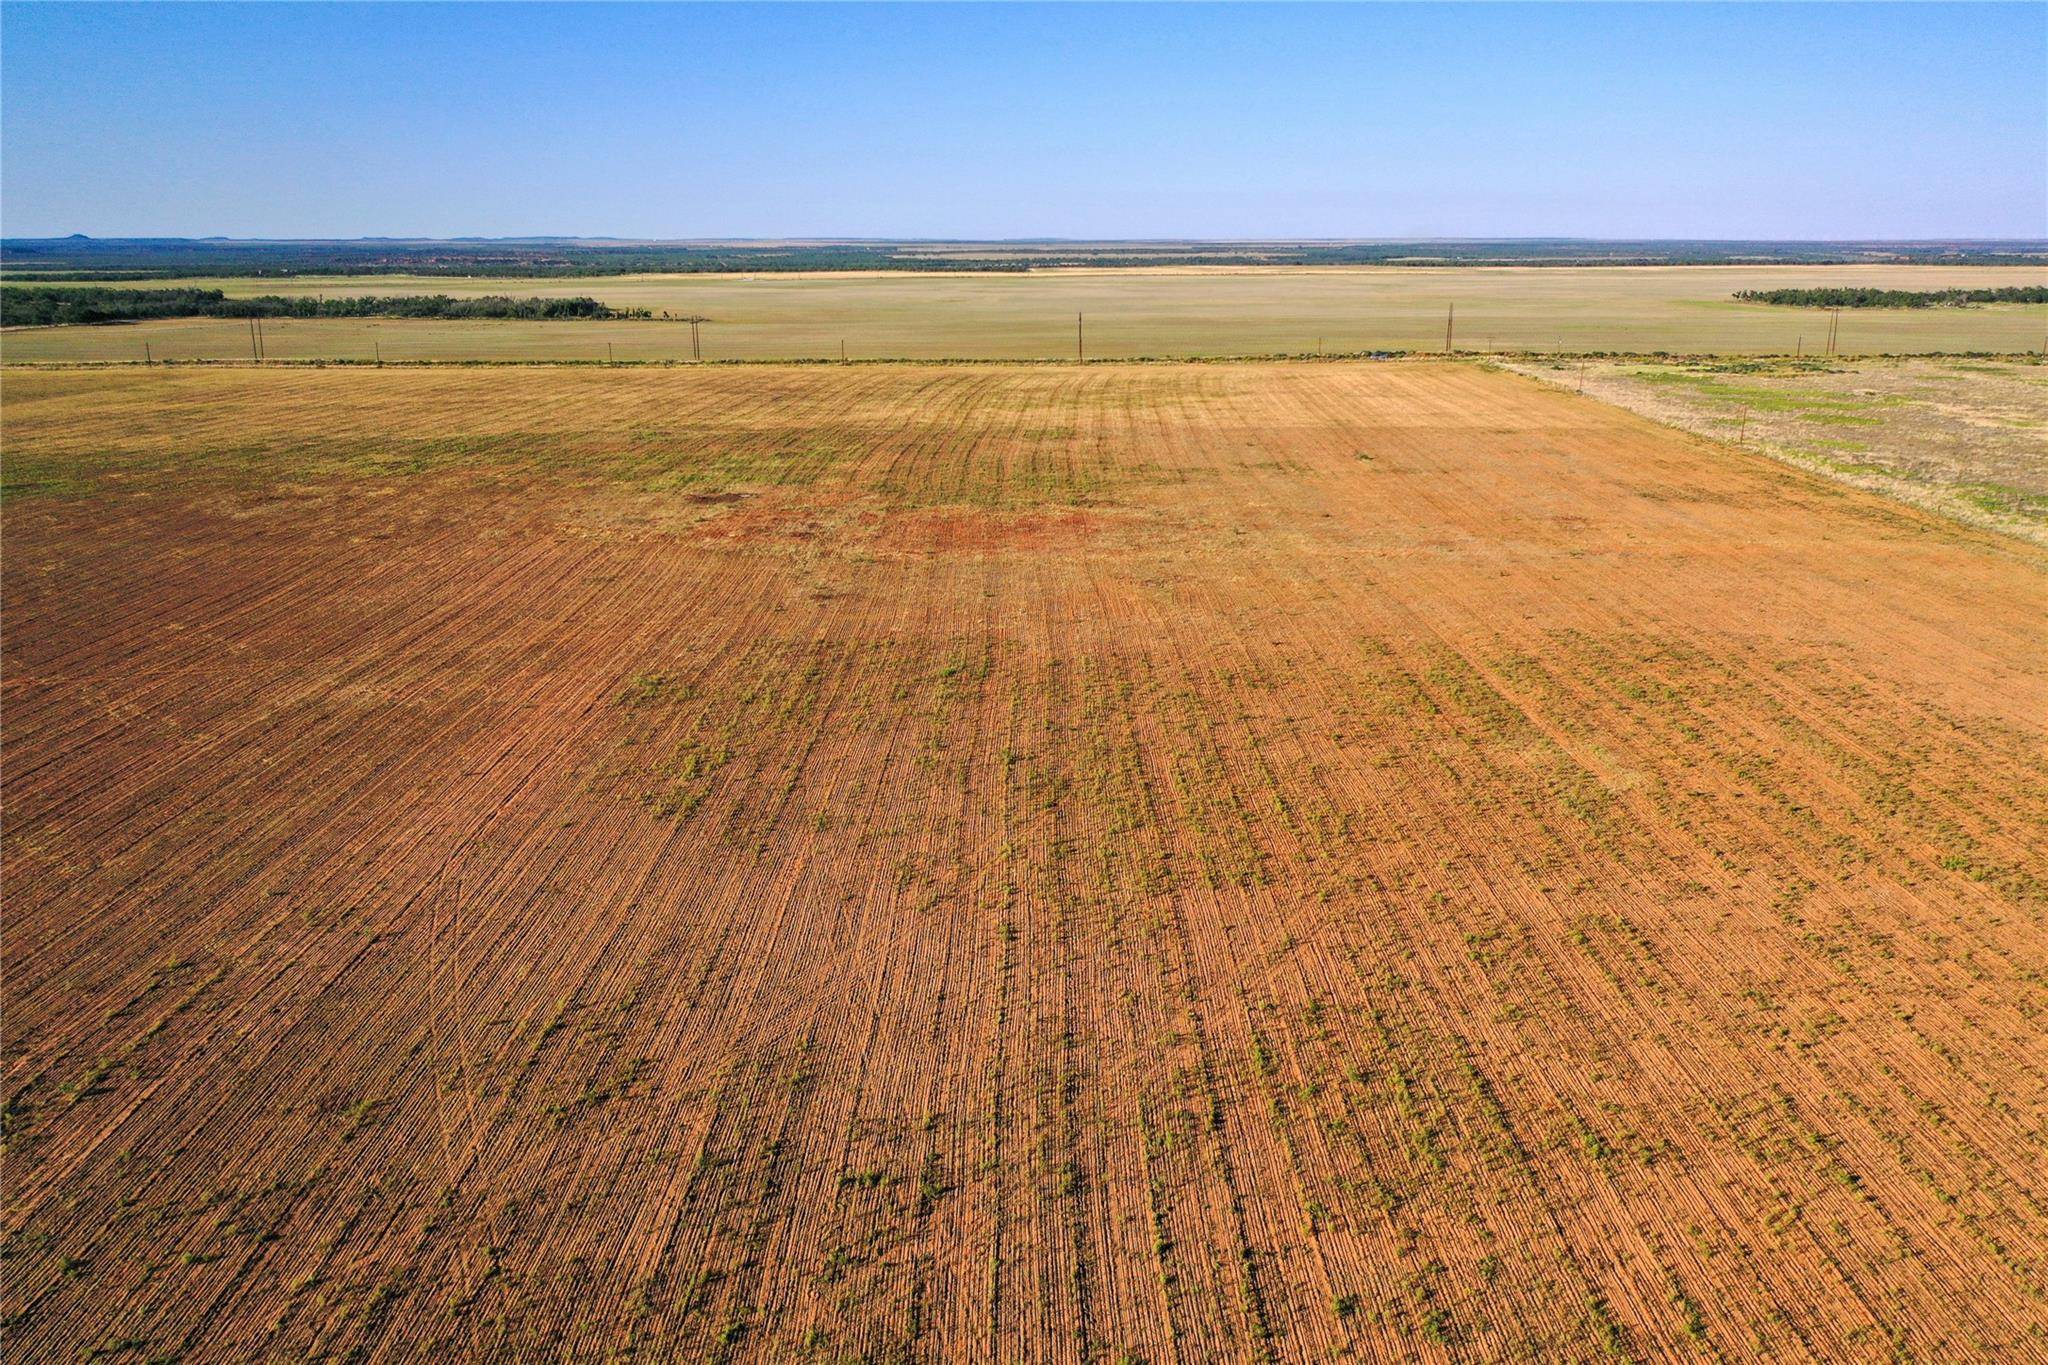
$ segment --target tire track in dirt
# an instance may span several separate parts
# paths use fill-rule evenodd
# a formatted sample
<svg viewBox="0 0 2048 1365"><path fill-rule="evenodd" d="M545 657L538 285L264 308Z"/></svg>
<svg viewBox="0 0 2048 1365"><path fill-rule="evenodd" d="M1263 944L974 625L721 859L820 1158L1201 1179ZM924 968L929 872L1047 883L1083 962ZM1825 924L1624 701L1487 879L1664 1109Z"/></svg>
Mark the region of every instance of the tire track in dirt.
<svg viewBox="0 0 2048 1365"><path fill-rule="evenodd" d="M2042 1143L2040 764L2048 674L2041 557L1477 366L1338 365L40 372L10 380L9 450L72 491L15 501L5 564L8 1201L0 1275L11 1343L28 1355L672 1358L1147 1359L2031 1358L2048 1330Z"/></svg>

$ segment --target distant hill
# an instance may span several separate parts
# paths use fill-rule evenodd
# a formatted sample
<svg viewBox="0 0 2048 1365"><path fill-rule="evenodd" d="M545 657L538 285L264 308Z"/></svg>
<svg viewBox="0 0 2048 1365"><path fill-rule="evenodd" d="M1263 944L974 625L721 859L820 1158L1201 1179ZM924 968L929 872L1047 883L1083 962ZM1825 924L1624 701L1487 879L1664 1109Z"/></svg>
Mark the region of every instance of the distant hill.
<svg viewBox="0 0 2048 1365"><path fill-rule="evenodd" d="M1350 265L1373 264L1431 267L1508 264L1555 266L1712 264L2048 264L2048 241L1603 241L1583 239L1302 240L990 241L823 239L768 241L644 241L603 238L264 240L164 238L95 238L77 234L61 238L0 240L0 269L14 278L81 281L181 277L409 274L463 276L596 276L631 273L775 272L848 270L1013 271L1082 266Z"/></svg>

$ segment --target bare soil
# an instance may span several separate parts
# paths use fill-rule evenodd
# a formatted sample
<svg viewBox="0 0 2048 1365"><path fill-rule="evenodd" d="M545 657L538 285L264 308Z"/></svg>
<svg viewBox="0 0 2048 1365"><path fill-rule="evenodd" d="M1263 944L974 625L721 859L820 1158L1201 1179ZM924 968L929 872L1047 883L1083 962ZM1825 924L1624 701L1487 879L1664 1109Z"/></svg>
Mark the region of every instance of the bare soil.
<svg viewBox="0 0 2048 1365"><path fill-rule="evenodd" d="M2048 1355L2048 942L2046 554L1521 377L1466 364L697 370L140 370L9 374L5 593L7 1190L0 1283L15 1360L510 1360L2022 1360Z"/></svg>

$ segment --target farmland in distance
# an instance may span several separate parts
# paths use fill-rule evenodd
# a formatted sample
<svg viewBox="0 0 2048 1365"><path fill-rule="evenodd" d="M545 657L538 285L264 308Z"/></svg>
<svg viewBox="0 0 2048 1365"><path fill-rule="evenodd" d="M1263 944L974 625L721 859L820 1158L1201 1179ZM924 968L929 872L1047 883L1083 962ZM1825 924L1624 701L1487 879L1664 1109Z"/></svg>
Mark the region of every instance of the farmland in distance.
<svg viewBox="0 0 2048 1365"><path fill-rule="evenodd" d="M7 1198L0 1298L18 1359L411 1359L433 1350L524 1360L1989 1360L2048 1355L2048 1059L2043 1059L2048 553L1476 363L1210 365L11 370L7 376Z"/></svg>
<svg viewBox="0 0 2048 1365"><path fill-rule="evenodd" d="M700 317L703 359L735 360L876 358L1069 360L1076 355L1076 314L1083 314L1087 358L1192 357L1442 350L1448 313L1456 310L1451 344L1466 352L1813 353L1830 330L1826 312L1736 301L1735 291L1798 287L1865 286L1914 290L2042 285L2040 266L1857 266L1419 267L1070 269L988 274L857 273L500 278L354 276L133 282L136 288L185 283L238 295L440 293L456 295L594 296L609 306ZM274 321L265 327L268 359L684 360L693 356L689 327L662 322L550 323L348 321ZM2048 338L2048 312L2036 304L1965 308L1851 310L1839 321L1839 349L1848 354L2039 350ZM248 359L251 339L245 322L201 319L121 326L9 330L0 345L9 360L140 360L147 351L157 360Z"/></svg>

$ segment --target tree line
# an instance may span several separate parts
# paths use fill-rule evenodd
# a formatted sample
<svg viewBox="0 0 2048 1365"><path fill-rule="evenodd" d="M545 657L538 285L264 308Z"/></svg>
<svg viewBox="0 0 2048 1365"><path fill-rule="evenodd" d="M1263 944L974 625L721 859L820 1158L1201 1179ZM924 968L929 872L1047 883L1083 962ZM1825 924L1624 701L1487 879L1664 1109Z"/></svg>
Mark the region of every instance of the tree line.
<svg viewBox="0 0 2048 1365"><path fill-rule="evenodd" d="M9 326L100 324L171 318L350 318L575 320L639 319L651 317L649 309L615 309L589 297L558 298L493 296L459 298L443 295L329 297L267 295L229 299L222 290L197 288L141 289L28 287L14 285L0 290L0 321Z"/></svg>
<svg viewBox="0 0 2048 1365"><path fill-rule="evenodd" d="M2048 303L2048 286L1913 291L1860 287L1792 288L1738 291L1734 296L1739 301L1788 306L1822 308L1906 308L1961 307L1987 303Z"/></svg>
<svg viewBox="0 0 2048 1365"><path fill-rule="evenodd" d="M96 239L76 236L56 239L0 238L0 265L22 282L56 283L148 279L394 274L483 277L604 276L625 273L757 273L859 270L1015 273L1072 266L1252 265L1395 265L1402 266L1867 263L2040 264L2048 260L2048 242L1733 242L1563 239L1432 241L896 241L623 242L598 239L511 239L291 241L180 239Z"/></svg>

